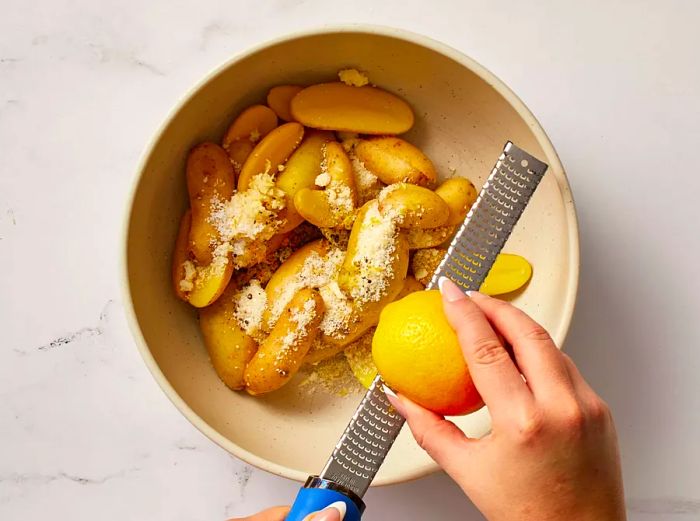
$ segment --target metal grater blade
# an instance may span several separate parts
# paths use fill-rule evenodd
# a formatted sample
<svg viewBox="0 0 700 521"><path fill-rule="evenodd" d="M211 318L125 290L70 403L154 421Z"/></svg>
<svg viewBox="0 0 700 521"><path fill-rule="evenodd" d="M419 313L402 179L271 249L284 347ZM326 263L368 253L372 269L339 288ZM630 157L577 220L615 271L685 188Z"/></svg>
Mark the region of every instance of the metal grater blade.
<svg viewBox="0 0 700 521"><path fill-rule="evenodd" d="M508 141L495 166L465 220L452 241L445 256L438 267L426 289L434 289L440 276L449 278L465 290L478 290L547 169L547 165ZM378 375L368 390L340 439L320 476L346 487L361 498L375 476L403 425L404 420L391 406L382 389L382 380Z"/></svg>

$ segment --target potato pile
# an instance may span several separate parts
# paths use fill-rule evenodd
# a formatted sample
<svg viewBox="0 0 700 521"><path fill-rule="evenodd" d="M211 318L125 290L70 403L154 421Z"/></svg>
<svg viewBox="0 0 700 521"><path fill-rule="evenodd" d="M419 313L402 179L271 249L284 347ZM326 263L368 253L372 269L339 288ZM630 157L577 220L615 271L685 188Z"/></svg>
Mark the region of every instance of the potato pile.
<svg viewBox="0 0 700 521"><path fill-rule="evenodd" d="M255 395L274 391L287 383L303 364L312 364L368 342L383 306L426 285L445 250L438 247L451 237L478 196L469 180L455 176L439 184L434 164L421 150L398 136L411 128L415 119L411 107L398 96L366 83L358 72L341 71L341 77L352 81L324 83L307 87L284 85L270 89L266 105L255 105L238 114L220 143L201 143L190 152L185 169L190 208L182 218L173 256L173 284L178 297L199 309L201 330L216 372L228 387Z"/></svg>

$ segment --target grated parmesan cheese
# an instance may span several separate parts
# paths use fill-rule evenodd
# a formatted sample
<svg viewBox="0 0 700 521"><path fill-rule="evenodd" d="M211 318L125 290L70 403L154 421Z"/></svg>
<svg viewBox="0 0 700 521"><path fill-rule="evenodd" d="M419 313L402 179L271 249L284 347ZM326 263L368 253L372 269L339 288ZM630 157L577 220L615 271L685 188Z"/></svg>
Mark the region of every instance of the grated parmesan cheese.
<svg viewBox="0 0 700 521"><path fill-rule="evenodd" d="M262 316L267 304L267 299L265 290L261 287L260 282L256 279L252 279L249 283L238 291L234 297L235 308L234 312L234 316L240 327L250 336L259 339L262 327Z"/></svg>
<svg viewBox="0 0 700 521"><path fill-rule="evenodd" d="M349 156L351 160L353 173L354 174L356 186L361 205L368 201L377 197L383 186L376 175L367 169L363 162L352 153L350 153Z"/></svg>
<svg viewBox="0 0 700 521"><path fill-rule="evenodd" d="M282 290L277 299L273 302L269 302L270 318L268 326L270 328L274 327L285 308L289 303L296 292L304 288L319 288L328 284L336 275L344 259L345 253L339 249L331 249L326 256L322 256L315 252L311 253L307 258L299 271L288 283Z"/></svg>
<svg viewBox="0 0 700 521"><path fill-rule="evenodd" d="M320 187L324 187L328 186L331 181L331 179L330 175L326 172L322 172L322 173L318 175L315 179L315 184Z"/></svg>
<svg viewBox="0 0 700 521"><path fill-rule="evenodd" d="M346 334L350 323L351 313L353 308L352 303L342 291L338 285L337 280L332 280L327 284L319 288L320 293L326 307L325 312L320 324L320 329L323 334L335 338L341 338Z"/></svg>
<svg viewBox="0 0 700 521"><path fill-rule="evenodd" d="M357 248L351 261L357 272L356 280L350 292L350 297L360 303L375 302L380 300L385 293L393 276L392 267L396 250L396 237L399 232L396 223L396 216L391 214L384 216L378 211L378 203L370 206L364 216L362 241L358 241Z"/></svg>
<svg viewBox="0 0 700 521"><path fill-rule="evenodd" d="M276 187L273 176L267 171L253 177L247 190L235 193L228 202L217 199L212 200L212 210L209 220L216 228L223 244L228 244L229 250L233 253L234 267L239 268L249 266L258 262L264 257L265 251L264 242L270 239L284 223L277 218L278 212L286 207L286 197L284 192Z"/></svg>
<svg viewBox="0 0 700 521"><path fill-rule="evenodd" d="M369 78L365 74L354 68L344 69L339 71L338 74L340 81L350 86L361 87L367 85L369 82Z"/></svg>
<svg viewBox="0 0 700 521"><path fill-rule="evenodd" d="M182 265L184 270L184 277L179 283L179 287L181 291L186 292L192 291L194 288L194 282L196 275L196 268L194 263L190 260L185 260Z"/></svg>
<svg viewBox="0 0 700 521"><path fill-rule="evenodd" d="M316 315L316 306L315 301L310 299L306 301L300 309L294 309L290 315L290 322L296 323L296 327L291 329L280 341L279 348L275 356L275 365L285 362L289 357L291 353L297 352L300 342L309 335L308 326Z"/></svg>

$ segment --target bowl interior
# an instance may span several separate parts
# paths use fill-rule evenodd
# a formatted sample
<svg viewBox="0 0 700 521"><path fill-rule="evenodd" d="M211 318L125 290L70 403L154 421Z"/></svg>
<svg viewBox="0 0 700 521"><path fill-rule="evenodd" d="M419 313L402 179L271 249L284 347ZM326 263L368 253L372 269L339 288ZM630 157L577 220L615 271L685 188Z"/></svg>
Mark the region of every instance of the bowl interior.
<svg viewBox="0 0 700 521"><path fill-rule="evenodd" d="M294 384L268 396L256 398L230 391L220 382L210 364L198 328L195 311L175 298L170 282L170 257L179 219L187 204L183 169L189 148L208 139L218 143L228 124L241 109L255 102L263 102L270 86L287 83L306 84L334 79L338 69L353 66L365 70L373 83L402 95L416 110L416 126L405 136L431 156L442 176L454 171L481 186L507 139L513 141L550 165L550 169L504 251L522 254L532 262L535 274L525 291L511 298L549 329L557 340L562 341L571 317L578 272L578 250L575 217L567 183L560 164L549 142L522 104L485 71L464 57L426 41L384 32L340 31L291 38L266 46L226 65L190 94L162 129L145 159L134 194L127 232L127 280L139 344L156 378L183 413L206 434L234 454L269 471L298 480L319 472L360 399L342 398L319 393L311 395ZM435 464L416 446L408 432L402 432L374 484L392 483L435 471ZM488 412L484 410L456 421L471 436L481 436L489 429Z"/></svg>

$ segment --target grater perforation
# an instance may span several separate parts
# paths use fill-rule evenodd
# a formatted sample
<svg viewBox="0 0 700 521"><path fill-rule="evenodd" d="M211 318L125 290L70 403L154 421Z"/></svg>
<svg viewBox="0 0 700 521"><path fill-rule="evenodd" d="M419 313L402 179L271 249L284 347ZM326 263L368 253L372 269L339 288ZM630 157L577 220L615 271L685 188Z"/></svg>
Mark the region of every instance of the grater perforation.
<svg viewBox="0 0 700 521"><path fill-rule="evenodd" d="M456 234L426 289L434 289L440 276L445 276L466 291L479 289L546 170L548 166L507 141L504 149L464 222ZM379 375L372 383L340 439L319 478L334 482L362 498L403 426L404 420L393 408L382 390L383 383Z"/></svg>

